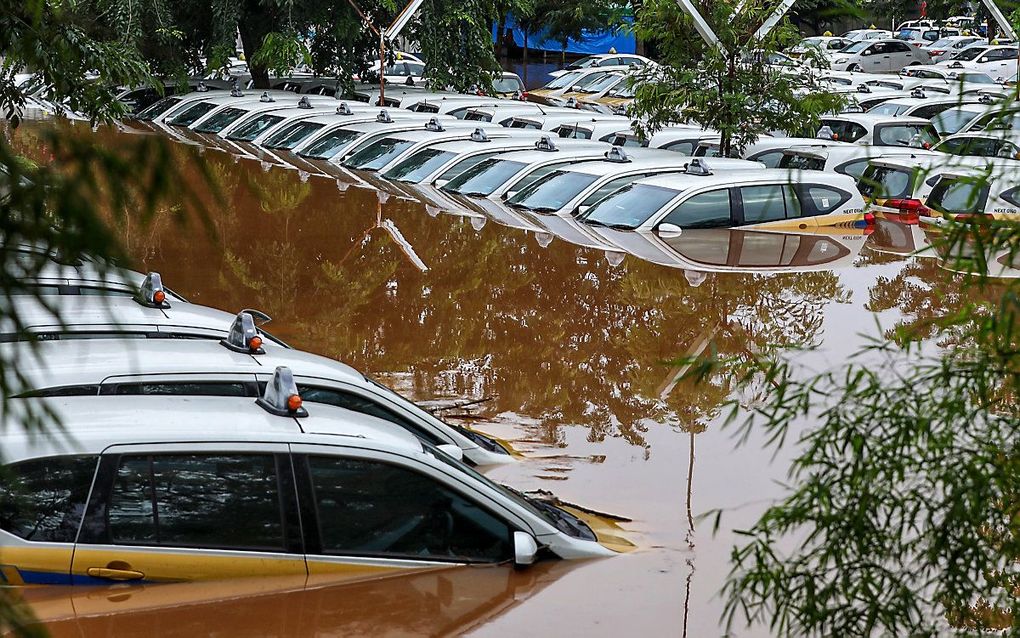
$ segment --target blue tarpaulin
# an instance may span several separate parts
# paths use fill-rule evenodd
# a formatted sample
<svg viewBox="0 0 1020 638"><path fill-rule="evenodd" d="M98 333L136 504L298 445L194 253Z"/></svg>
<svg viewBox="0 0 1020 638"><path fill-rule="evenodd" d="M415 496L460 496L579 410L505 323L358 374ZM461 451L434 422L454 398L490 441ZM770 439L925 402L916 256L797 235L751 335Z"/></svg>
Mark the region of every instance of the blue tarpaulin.
<svg viewBox="0 0 1020 638"><path fill-rule="evenodd" d="M636 53L636 40L634 34L627 29L616 29L616 30L598 33L585 33L581 40L568 39L566 51L570 53L581 54L591 54L608 53L610 49L614 49L618 53ZM561 51L561 43L554 40L546 40L544 32L528 35L528 49L538 50ZM514 41L518 47L524 47L524 32L516 22L513 16L507 15L505 28L512 30ZM502 34L495 33L498 28L498 23L494 28L493 39L502 39Z"/></svg>

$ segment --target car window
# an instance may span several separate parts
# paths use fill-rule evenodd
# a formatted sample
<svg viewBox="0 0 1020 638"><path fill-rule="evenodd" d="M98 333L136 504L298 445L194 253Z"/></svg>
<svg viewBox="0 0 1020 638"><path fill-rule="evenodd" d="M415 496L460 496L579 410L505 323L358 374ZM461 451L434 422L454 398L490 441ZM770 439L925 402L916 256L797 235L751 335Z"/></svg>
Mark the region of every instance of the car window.
<svg viewBox="0 0 1020 638"><path fill-rule="evenodd" d="M371 399L356 393L344 391L339 389L312 385L298 384L298 390L304 402L322 403L339 407L356 412L373 416L395 424L409 431L420 439L435 445L448 443L419 424L403 416ZM259 385L264 388L264 383Z"/></svg>
<svg viewBox="0 0 1020 638"><path fill-rule="evenodd" d="M904 43L900 42L889 42L885 44L885 53L899 53L908 52L911 50L910 46Z"/></svg>
<svg viewBox="0 0 1020 638"><path fill-rule="evenodd" d="M650 175L649 173L644 175L632 175L620 177L610 180L602 185L581 202L581 206L589 206L630 183L637 180Z"/></svg>
<svg viewBox="0 0 1020 638"><path fill-rule="evenodd" d="M927 206L939 212L955 214L974 214L983 213L989 192L989 185L986 180L981 180L957 178L943 178L933 188L926 201Z"/></svg>
<svg viewBox="0 0 1020 638"><path fill-rule="evenodd" d="M321 456L308 456L308 466L318 520L322 552L326 554L402 557L423 560L449 560L479 562L499 562L512 557L512 529L508 524L471 500L428 476L394 465L374 461Z"/></svg>
<svg viewBox="0 0 1020 638"><path fill-rule="evenodd" d="M800 207L799 202L788 185L767 185L746 186L739 189L742 205L744 224L751 224L768 222L800 217Z"/></svg>
<svg viewBox="0 0 1020 638"><path fill-rule="evenodd" d="M212 116L201 125L195 128L196 132L211 133L218 133L235 121L248 112L247 110L232 107L224 110Z"/></svg>
<svg viewBox="0 0 1020 638"><path fill-rule="evenodd" d="M952 107L954 103L944 103L942 104L938 104L924 105L915 109L915 110L909 114L913 117L920 117L926 119L930 119L945 110Z"/></svg>
<svg viewBox="0 0 1020 638"><path fill-rule="evenodd" d="M479 154L462 160L453 165L438 178L441 180L451 180L460 175L469 169L499 154L499 152L488 152L490 153Z"/></svg>
<svg viewBox="0 0 1020 638"><path fill-rule="evenodd" d="M685 155L691 155L698 143L697 141L687 140L678 140L662 146L661 148L679 153Z"/></svg>
<svg viewBox="0 0 1020 638"><path fill-rule="evenodd" d="M443 189L463 194L487 196L527 166L524 162L515 161L494 157L481 162L462 173L445 185Z"/></svg>
<svg viewBox="0 0 1020 638"><path fill-rule="evenodd" d="M254 396L254 383L250 387L240 382L160 382L116 383L104 387L104 394L109 393L120 395L149 395L220 396L239 397ZM108 386L109 392L105 391Z"/></svg>
<svg viewBox="0 0 1020 638"><path fill-rule="evenodd" d="M876 135L877 143L890 146L914 146L928 148L938 142L939 138L933 127L928 124L896 124L876 126Z"/></svg>
<svg viewBox="0 0 1020 638"><path fill-rule="evenodd" d="M6 466L3 470L3 479L0 485L0 528L25 540L43 542L73 542L77 534L97 463L96 456L62 456L27 461Z"/></svg>
<svg viewBox="0 0 1020 638"><path fill-rule="evenodd" d="M749 156L747 159L763 163L768 168L776 168L779 164L783 157L783 149L777 149L763 152L756 155Z"/></svg>
<svg viewBox="0 0 1020 638"><path fill-rule="evenodd" d="M394 179L407 182L417 183L445 164L456 156L455 152L436 149L425 149L412 155L395 166L383 175L388 179Z"/></svg>
<svg viewBox="0 0 1020 638"><path fill-rule="evenodd" d="M859 179L858 188L864 196L883 199L904 198L911 196L913 183L913 173L908 170L882 166L871 165L867 167Z"/></svg>
<svg viewBox="0 0 1020 638"><path fill-rule="evenodd" d="M688 199L675 208L663 219L661 223L671 223L683 228L706 228L732 226L732 220L730 206L730 189L719 189L696 195Z"/></svg>
<svg viewBox="0 0 1020 638"><path fill-rule="evenodd" d="M312 159L330 159L349 143L361 135L358 131L338 129L327 134L312 144L303 151L298 153L300 156Z"/></svg>
<svg viewBox="0 0 1020 638"><path fill-rule="evenodd" d="M1002 199L1016 206L1020 206L1020 187L1016 187L1003 192L1000 196Z"/></svg>
<svg viewBox="0 0 1020 638"><path fill-rule="evenodd" d="M795 153L784 153L777 167L781 168L805 170L824 170L825 162L823 158Z"/></svg>
<svg viewBox="0 0 1020 638"><path fill-rule="evenodd" d="M213 109L216 105L209 102L201 102L187 108L181 113L168 121L169 124L179 126L189 126Z"/></svg>
<svg viewBox="0 0 1020 638"><path fill-rule="evenodd" d="M575 171L559 170L549 174L542 179L534 181L529 187L518 190L516 194L507 200L508 204L512 206L525 208L539 212L553 212L557 211L582 192L598 179L597 175Z"/></svg>
<svg viewBox="0 0 1020 638"><path fill-rule="evenodd" d="M800 201L803 216L811 216L829 214L836 210L851 198L851 194L836 188L822 185L806 184L798 184L795 189Z"/></svg>
<svg viewBox="0 0 1020 638"><path fill-rule="evenodd" d="M856 123L843 120L822 120L822 124L829 126L835 135L835 139L840 141L853 142L865 136L868 132L863 126Z"/></svg>
<svg viewBox="0 0 1020 638"><path fill-rule="evenodd" d="M587 223L624 228L635 228L642 224L679 194L677 190L650 185L634 183L603 199L578 217Z"/></svg>
<svg viewBox="0 0 1020 638"><path fill-rule="evenodd" d="M105 507L90 507L85 526L84 542L111 544L214 548L260 551L284 551L286 542L281 508L280 482L276 459L272 454L231 454L125 455L119 459Z"/></svg>
<svg viewBox="0 0 1020 638"><path fill-rule="evenodd" d="M416 143L412 141L393 137L387 137L370 144L355 153L343 162L344 166L361 169L376 170L383 167Z"/></svg>

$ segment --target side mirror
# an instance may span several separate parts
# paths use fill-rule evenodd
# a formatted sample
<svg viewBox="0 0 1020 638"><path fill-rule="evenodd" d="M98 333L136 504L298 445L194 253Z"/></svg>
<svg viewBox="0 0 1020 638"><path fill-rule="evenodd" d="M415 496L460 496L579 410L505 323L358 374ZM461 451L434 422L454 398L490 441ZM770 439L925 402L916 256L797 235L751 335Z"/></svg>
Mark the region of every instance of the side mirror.
<svg viewBox="0 0 1020 638"><path fill-rule="evenodd" d="M658 226L657 231L660 237L668 238L679 237L683 232L683 228L671 223L663 223Z"/></svg>
<svg viewBox="0 0 1020 638"><path fill-rule="evenodd" d="M514 562L515 566L522 567L530 565L534 563L539 548L536 540L531 534L521 531L516 531L513 536L514 556Z"/></svg>
<svg viewBox="0 0 1020 638"><path fill-rule="evenodd" d="M458 446L451 444L442 444L437 446L436 448L448 456L458 461L463 461L463 450Z"/></svg>

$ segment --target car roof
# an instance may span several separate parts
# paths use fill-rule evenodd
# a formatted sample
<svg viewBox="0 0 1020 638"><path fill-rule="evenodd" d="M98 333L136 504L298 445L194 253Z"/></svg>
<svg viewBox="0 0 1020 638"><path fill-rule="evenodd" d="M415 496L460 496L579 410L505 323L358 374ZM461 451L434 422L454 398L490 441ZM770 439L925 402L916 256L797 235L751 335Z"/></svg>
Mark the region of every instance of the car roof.
<svg viewBox="0 0 1020 638"><path fill-rule="evenodd" d="M99 454L111 445L184 442L197 443L243 443L261 442L329 444L386 450L404 454L422 452L422 445L413 435L399 426L371 416L324 404L315 404L308 409L309 416L302 418L273 415L250 398L179 396L111 396L83 396L9 401L2 415L5 461L9 463L28 458L61 454ZM46 419L54 419L54 427L47 436L17 427L30 407L35 410L47 410Z"/></svg>
<svg viewBox="0 0 1020 638"><path fill-rule="evenodd" d="M680 191L690 188L712 185L725 185L746 182L770 182L776 180L793 183L807 174L799 169L761 169L759 170L742 170L722 171L708 175L695 175L683 173L673 173L645 178L634 183L638 184L668 188ZM818 171L811 171L809 177L814 181L836 181L845 182L848 177L833 173L829 173ZM711 170L711 158L704 162Z"/></svg>
<svg viewBox="0 0 1020 638"><path fill-rule="evenodd" d="M500 137L488 142L481 142L469 139L454 140L439 143L431 147L434 150L459 152L474 151L484 151L488 150L497 151L504 148L516 148L522 150L532 148L534 143L539 137L539 131L518 130L518 134ZM529 136L529 132L533 134Z"/></svg>
<svg viewBox="0 0 1020 638"><path fill-rule="evenodd" d="M566 171L601 176L637 170L656 168L674 168L681 170L687 166L692 158L669 150L642 148L630 148L625 151L631 161L627 162L610 161L606 159L582 161L562 170ZM709 158L710 165L715 165L722 169L727 164L740 168L751 169L754 163L746 160L723 158Z"/></svg>
<svg viewBox="0 0 1020 638"><path fill-rule="evenodd" d="M1000 140L1013 141L1020 141L1020 130L1004 129L994 129L992 130L980 130L961 132L945 137L942 141L967 137L972 138L976 137Z"/></svg>
<svg viewBox="0 0 1020 638"><path fill-rule="evenodd" d="M167 308L156 308L143 305L131 298L118 296L82 296L45 297L38 299L29 297L15 298L12 305L25 329L34 332L47 330L80 329L90 326L108 326L112 328L119 326L147 326L183 329L192 328L204 331L215 331L225 336L236 317L231 313L201 305L170 300ZM0 332L5 333L16 331L8 312L0 321Z"/></svg>
<svg viewBox="0 0 1020 638"><path fill-rule="evenodd" d="M298 350L283 348L267 348L264 354L252 354L235 351L211 339L177 340L165 339L143 340L119 339L50 341L38 343L9 343L0 345L6 352L18 354L19 370L37 387L96 384L111 376L163 374L270 374L278 366L290 367L295 376L322 378L360 385L367 383L364 376L352 367L335 360Z"/></svg>
<svg viewBox="0 0 1020 638"><path fill-rule="evenodd" d="M836 160L842 160L858 158L875 158L887 156L944 157L946 154L918 148L878 146L851 144L844 146L813 147L805 146L799 146L791 147L788 151Z"/></svg>
<svg viewBox="0 0 1020 638"><path fill-rule="evenodd" d="M352 109L352 115L328 114L321 114L310 117L305 121L327 124L357 124L367 122L374 122L382 109L374 106L362 110ZM423 113L394 109L386 109L393 120L419 120L426 121L433 116L444 122L455 119L445 115Z"/></svg>
<svg viewBox="0 0 1020 638"><path fill-rule="evenodd" d="M437 131L423 128L395 131L393 137L406 141L424 141L429 140L440 141L444 139L452 139L458 137L469 136L477 129L482 129L489 135L493 137L508 137L510 133L508 129L490 123L471 121L457 121L457 124L444 122L444 126L450 126L442 131Z"/></svg>
<svg viewBox="0 0 1020 638"><path fill-rule="evenodd" d="M496 156L490 159L516 161L526 163L539 163L547 160L552 162L558 159L568 159L573 156L582 155L600 154L612 148L608 143L603 142L572 140L562 140L556 139L552 141L558 150L554 151L530 150L513 151ZM570 145L566 142L575 142Z"/></svg>
<svg viewBox="0 0 1020 638"><path fill-rule="evenodd" d="M880 115L868 113L841 113L841 114L830 116L825 116L821 119L839 119L851 121L865 126L870 127L882 124L930 124L930 121L923 118L908 116L900 116Z"/></svg>

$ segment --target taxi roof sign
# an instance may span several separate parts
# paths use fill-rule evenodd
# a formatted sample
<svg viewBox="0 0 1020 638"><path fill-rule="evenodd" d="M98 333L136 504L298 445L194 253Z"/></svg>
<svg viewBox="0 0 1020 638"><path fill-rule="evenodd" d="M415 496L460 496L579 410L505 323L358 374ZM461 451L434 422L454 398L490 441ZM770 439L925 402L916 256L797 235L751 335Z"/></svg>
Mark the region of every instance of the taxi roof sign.
<svg viewBox="0 0 1020 638"><path fill-rule="evenodd" d="M166 300L166 293L162 284L161 277L158 272L149 272L143 281L134 299L139 303L145 306L164 309L170 307Z"/></svg>
<svg viewBox="0 0 1020 638"><path fill-rule="evenodd" d="M232 351L250 354L265 354L263 347L263 337L256 327L253 315L246 311L241 311L237 315L228 332L228 336L219 342Z"/></svg>
<svg viewBox="0 0 1020 638"><path fill-rule="evenodd" d="M284 366L278 366L275 370L272 377L267 385L263 396L257 399L256 403L261 407L272 414L279 416L303 418L308 416L308 412L302 405L302 401L295 382L291 368Z"/></svg>

